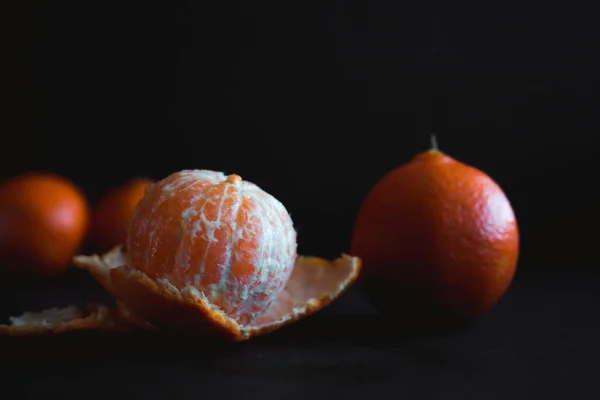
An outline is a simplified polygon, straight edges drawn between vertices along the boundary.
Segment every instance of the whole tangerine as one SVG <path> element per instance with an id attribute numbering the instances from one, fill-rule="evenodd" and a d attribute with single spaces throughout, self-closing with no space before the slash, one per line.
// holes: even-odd
<path id="1" fill-rule="evenodd" d="M 434 317 L 449 317 L 469 320 L 483 314 L 492 308 L 507 290 L 515 273 L 519 250 L 519 232 L 514 212 L 508 199 L 498 184 L 482 171 L 458 161 L 437 150 L 435 147 L 431 150 L 418 154 L 408 163 L 389 172 L 371 189 L 361 206 L 355 224 L 351 246 L 353 254 L 363 259 L 362 285 L 376 307 L 395 316 L 430 320 Z"/>
<path id="2" fill-rule="evenodd" d="M 70 266 L 73 255 L 78 251 L 84 240 L 89 220 L 89 207 L 84 194 L 70 181 L 63 177 L 47 173 L 30 173 L 14 177 L 0 185 L 0 264 L 14 271 L 43 276 L 56 275 L 62 273 Z"/>
<path id="3" fill-rule="evenodd" d="M 136 206 L 143 197 L 147 188 L 153 181 L 148 178 L 134 178 L 107 192 L 92 209 L 92 215 L 90 233 L 90 238 L 92 243 L 97 250 L 105 251 L 115 246 L 120 245 L 125 243 L 127 229 L 132 218 Z"/>

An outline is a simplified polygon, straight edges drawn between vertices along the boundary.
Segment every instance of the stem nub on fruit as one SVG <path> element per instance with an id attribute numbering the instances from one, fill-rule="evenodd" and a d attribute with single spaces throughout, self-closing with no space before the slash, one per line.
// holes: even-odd
<path id="1" fill-rule="evenodd" d="M 232 174 L 228 176 L 226 182 L 231 184 L 235 184 L 240 181 L 241 181 L 242 177 L 236 174 Z"/>
<path id="2" fill-rule="evenodd" d="M 437 139 L 435 134 L 433 132 L 430 136 L 431 151 L 439 151 Z"/>

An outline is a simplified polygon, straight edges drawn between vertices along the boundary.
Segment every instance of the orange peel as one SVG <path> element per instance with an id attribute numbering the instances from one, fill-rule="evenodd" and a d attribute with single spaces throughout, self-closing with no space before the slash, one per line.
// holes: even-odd
<path id="1" fill-rule="evenodd" d="M 79 330 L 128 331 L 137 329 L 184 332 L 234 341 L 241 341 L 271 332 L 315 313 L 339 298 L 358 278 L 362 263 L 360 258 L 344 254 L 333 261 L 311 256 L 297 256 L 295 252 L 295 232 L 290 235 L 291 219 L 280 203 L 269 209 L 272 226 L 261 225 L 240 240 L 241 233 L 233 245 L 226 240 L 234 236 L 232 232 L 215 231 L 221 242 L 214 246 L 230 249 L 234 246 L 244 254 L 233 259 L 239 264 L 230 266 L 229 281 L 223 282 L 225 275 L 220 276 L 220 291 L 215 291 L 214 281 L 209 285 L 198 279 L 184 280 L 176 253 L 168 255 L 169 247 L 152 249 L 159 254 L 160 264 L 151 258 L 145 258 L 146 265 L 140 266 L 139 257 L 128 253 L 133 243 L 143 252 L 145 237 L 139 226 L 149 226 L 147 219 L 136 226 L 145 210 L 170 210 L 165 220 L 171 222 L 182 210 L 177 199 L 166 198 L 160 186 L 172 188 L 175 182 L 171 176 L 148 189 L 130 225 L 127 249 L 119 245 L 103 255 L 79 255 L 74 258 L 75 266 L 86 271 L 117 300 L 117 307 L 98 305 L 49 310 L 41 313 L 25 313 L 21 317 L 11 318 L 11 325 L 0 326 L 0 334 L 23 335 L 65 332 Z M 224 175 L 210 171 L 202 171 L 198 176 L 216 178 L 200 189 L 223 193 L 219 203 L 240 201 L 240 197 L 224 198 L 236 191 L 230 185 L 240 186 L 240 176 L 232 175 L 223 179 Z M 269 230 L 270 239 L 281 245 L 262 260 L 271 264 L 253 265 L 248 260 L 260 260 L 258 252 L 251 253 L 252 247 L 261 235 L 260 227 Z M 278 287 L 261 283 L 247 295 L 251 304 L 243 304 L 244 299 L 235 299 L 235 293 L 241 293 L 237 285 L 257 282 L 248 279 L 249 274 L 275 280 Z M 214 272 L 208 268 L 223 268 L 218 262 L 220 255 L 214 248 L 205 267 L 203 258 L 203 276 L 214 280 Z M 172 234 L 174 228 L 164 224 L 158 234 L 162 243 L 167 243 L 175 236 L 182 242 L 182 233 Z M 253 196 L 260 196 L 261 206 L 274 199 L 251 183 L 245 184 Z M 218 226 L 236 226 L 231 221 L 219 220 Z M 160 207 L 152 204 L 153 198 L 161 200 Z M 191 196 L 183 200 L 189 210 Z M 164 260 L 175 260 L 166 269 Z M 241 198 L 242 207 L 252 203 Z M 240 213 L 230 213 L 235 218 L 242 218 Z M 207 250 L 211 242 L 201 243 Z M 255 208 L 246 214 L 257 215 Z M 273 239 L 273 235 L 280 235 L 279 239 Z M 189 175 L 186 188 L 190 186 Z M 261 268 L 270 274 L 261 273 Z"/>
<path id="2" fill-rule="evenodd" d="M 344 255 L 332 261 L 310 256 L 298 256 L 288 283 L 264 314 L 248 326 L 240 324 L 209 303 L 202 294 L 191 288 L 180 291 L 167 282 L 156 283 L 143 274 L 121 263 L 126 257 L 120 246 L 101 256 L 76 256 L 74 261 L 76 266 L 85 270 L 118 300 L 119 305 L 115 307 L 93 304 L 82 307 L 55 308 L 36 313 L 27 312 L 18 317 L 10 317 L 10 325 L 0 326 L 0 335 L 24 336 L 65 333 L 70 331 L 93 330 L 112 332 L 125 332 L 138 329 L 149 330 L 177 330 L 236 341 L 240 341 L 271 332 L 315 313 L 336 300 L 357 279 L 361 265 L 360 258 Z"/>
<path id="3" fill-rule="evenodd" d="M 123 308 L 117 307 L 110 307 L 105 305 L 92 303 L 84 306 L 70 306 L 59 308 L 53 308 L 38 312 L 26 312 L 19 316 L 10 318 L 10 325 L 0 325 L 0 335 L 15 336 L 37 336 L 66 333 L 73 331 L 90 331 L 123 332 L 138 329 L 151 330 L 155 328 L 148 323 L 137 319 Z"/>

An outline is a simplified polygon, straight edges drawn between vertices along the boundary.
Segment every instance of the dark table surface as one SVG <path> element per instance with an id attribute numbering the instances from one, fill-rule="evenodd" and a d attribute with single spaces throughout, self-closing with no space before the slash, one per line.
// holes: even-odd
<path id="1" fill-rule="evenodd" d="M 0 338 L 2 399 L 19 399 L 55 397 L 96 399 L 128 395 L 139 399 L 243 398 L 276 399 L 339 398 L 514 399 L 573 399 L 600 398 L 596 382 L 600 371 L 600 332 L 598 274 L 594 268 L 566 268 L 551 271 L 530 267 L 519 272 L 510 290 L 494 310 L 474 324 L 453 331 L 424 334 L 410 334 L 391 327 L 363 298 L 358 287 L 352 288 L 342 299 L 317 315 L 264 337 L 233 345 L 216 344 L 190 337 L 134 335 L 124 337 L 82 333 L 61 337 L 29 339 Z M 84 276 L 75 275 L 51 285 L 3 292 L 3 303 L 6 316 L 22 309 L 64 304 L 82 298 L 101 300 L 105 294 Z"/>

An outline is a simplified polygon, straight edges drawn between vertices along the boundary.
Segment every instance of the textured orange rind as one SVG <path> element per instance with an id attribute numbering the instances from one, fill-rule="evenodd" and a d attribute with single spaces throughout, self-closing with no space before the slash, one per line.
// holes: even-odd
<path id="1" fill-rule="evenodd" d="M 135 329 L 145 329 L 172 330 L 215 337 L 232 341 L 241 341 L 273 331 L 317 312 L 337 299 L 356 281 L 361 268 L 361 259 L 345 255 L 331 261 L 316 257 L 298 256 L 292 274 L 284 289 L 270 307 L 252 323 L 247 325 L 240 324 L 209 302 L 204 295 L 192 286 L 179 290 L 165 280 L 154 281 L 141 272 L 127 265 L 125 254 L 120 246 L 103 255 L 78 256 L 73 260 L 76 266 L 86 271 L 117 299 L 118 306 L 114 308 L 95 305 L 86 307 L 48 310 L 41 313 L 26 313 L 19 317 L 11 319 L 11 325 L 0 326 L 0 334 L 27 335 L 64 332 L 80 330 L 127 331 Z"/>
<path id="2" fill-rule="evenodd" d="M 10 317 L 10 325 L 0 325 L 0 335 L 17 336 L 39 336 L 65 333 L 73 331 L 90 331 L 123 332 L 139 329 L 149 330 L 154 329 L 151 325 L 134 317 L 124 309 L 97 304 L 89 304 L 85 306 L 71 306 L 60 308 L 53 308 L 38 312 L 26 312 L 17 317 Z"/>

